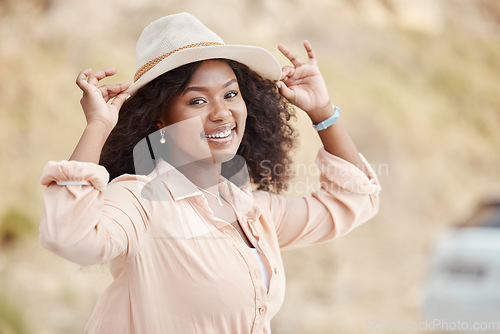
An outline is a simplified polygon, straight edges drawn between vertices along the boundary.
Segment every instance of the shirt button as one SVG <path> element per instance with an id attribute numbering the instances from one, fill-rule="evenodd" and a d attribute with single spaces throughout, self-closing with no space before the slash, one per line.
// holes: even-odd
<path id="1" fill-rule="evenodd" d="M 261 307 L 260 309 L 259 307 L 259 312 L 260 314 L 264 314 L 266 311 L 266 307 Z"/>
<path id="2" fill-rule="evenodd" d="M 277 267 L 274 268 L 274 273 L 277 274 L 278 270 L 277 272 Z"/>

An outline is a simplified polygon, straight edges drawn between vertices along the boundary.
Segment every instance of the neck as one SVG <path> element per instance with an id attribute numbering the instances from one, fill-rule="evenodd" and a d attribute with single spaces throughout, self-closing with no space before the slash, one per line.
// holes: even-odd
<path id="1" fill-rule="evenodd" d="M 166 143 L 161 145 L 162 151 L 162 156 L 164 160 L 174 167 L 190 180 L 193 184 L 201 188 L 206 189 L 216 186 L 216 190 L 220 179 L 221 171 L 221 163 L 216 161 L 213 157 L 208 147 L 190 154 L 180 149 L 175 140 L 167 140 Z"/>
<path id="2" fill-rule="evenodd" d="M 200 161 L 196 161 L 191 163 L 180 166 L 175 167 L 190 180 L 196 186 L 209 191 L 215 194 L 218 193 L 218 183 L 220 182 L 221 168 L 221 163 L 213 163 Z"/>

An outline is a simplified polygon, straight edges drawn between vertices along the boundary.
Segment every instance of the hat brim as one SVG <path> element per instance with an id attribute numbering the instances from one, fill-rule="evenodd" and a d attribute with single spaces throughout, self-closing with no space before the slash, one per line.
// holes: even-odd
<path id="1" fill-rule="evenodd" d="M 263 48 L 254 46 L 238 45 L 217 45 L 213 46 L 195 47 L 178 51 L 168 56 L 145 73 L 125 91 L 133 96 L 138 90 L 159 76 L 171 70 L 186 64 L 209 59 L 228 59 L 236 61 L 246 65 L 264 78 L 274 81 L 280 79 L 281 75 L 281 68 L 277 60 L 270 52 Z"/>

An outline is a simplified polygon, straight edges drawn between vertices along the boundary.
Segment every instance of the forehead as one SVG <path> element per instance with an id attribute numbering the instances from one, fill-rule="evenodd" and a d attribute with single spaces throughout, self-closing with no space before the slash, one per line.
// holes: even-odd
<path id="1" fill-rule="evenodd" d="M 213 83 L 217 83 L 221 82 L 224 83 L 231 79 L 236 78 L 234 73 L 232 69 L 225 61 L 219 60 L 204 60 L 193 75 L 190 81 L 189 85 L 207 85 Z"/>

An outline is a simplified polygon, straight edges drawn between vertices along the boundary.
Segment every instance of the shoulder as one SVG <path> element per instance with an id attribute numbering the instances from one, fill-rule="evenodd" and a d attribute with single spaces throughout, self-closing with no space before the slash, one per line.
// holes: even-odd
<path id="1" fill-rule="evenodd" d="M 270 200 L 271 196 L 269 192 L 267 191 L 259 190 L 255 190 L 257 191 L 252 191 L 252 195 L 254 199 L 259 205 L 267 203 Z"/>
<path id="2" fill-rule="evenodd" d="M 110 181 L 109 185 L 115 185 L 115 184 L 119 185 L 123 185 L 129 183 L 133 183 L 146 184 L 151 181 L 150 177 L 145 175 L 127 174 L 123 174 L 119 176 Z"/>
<path id="3" fill-rule="evenodd" d="M 113 179 L 108 185 L 106 196 L 111 199 L 118 196 L 121 197 L 125 196 L 134 198 L 134 200 L 141 202 L 165 199 L 170 196 L 165 183 L 164 177 L 160 176 L 153 178 L 147 175 L 123 174 Z"/>
<path id="4" fill-rule="evenodd" d="M 110 181 L 108 185 L 108 189 L 116 189 L 125 188 L 141 190 L 146 185 L 151 182 L 151 178 L 147 176 L 143 175 L 127 174 L 123 174 Z"/>
<path id="5" fill-rule="evenodd" d="M 290 200 L 294 198 L 289 198 L 284 195 L 278 194 L 273 192 L 261 190 L 257 190 L 252 192 L 253 197 L 259 208 L 261 212 L 274 215 L 281 213 L 287 207 L 289 199 Z"/>

